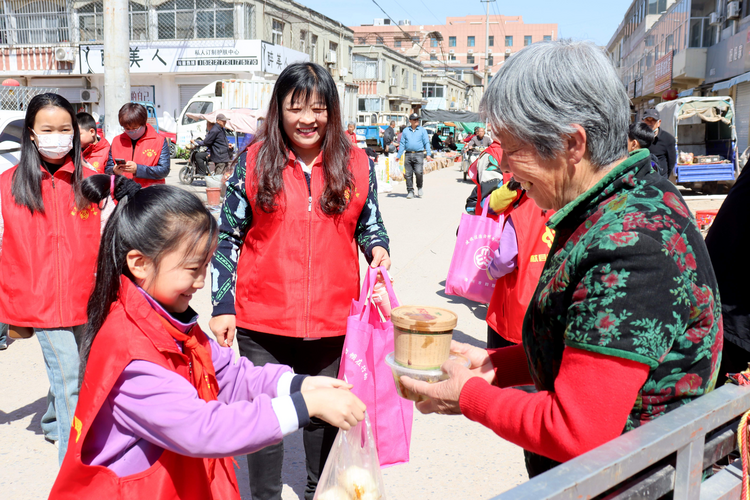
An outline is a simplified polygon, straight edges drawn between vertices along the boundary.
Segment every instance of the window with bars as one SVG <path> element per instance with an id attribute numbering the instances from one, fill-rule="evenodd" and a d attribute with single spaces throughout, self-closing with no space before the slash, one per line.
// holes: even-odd
<path id="1" fill-rule="evenodd" d="M 318 55 L 317 50 L 318 35 L 311 35 L 310 48 L 310 52 L 309 54 L 312 62 L 317 62 Z"/>
<path id="2" fill-rule="evenodd" d="M 274 19 L 272 21 L 272 43 L 278 45 L 283 46 L 283 39 L 284 23 L 278 20 Z"/>
<path id="3" fill-rule="evenodd" d="M 80 40 L 83 42 L 99 42 L 103 41 L 103 1 L 97 1 L 82 6 L 78 8 L 78 26 L 80 34 Z M 147 8 L 143 5 L 136 2 L 129 2 L 129 35 L 131 40 L 138 41 L 144 41 L 149 39 L 148 20 L 148 15 Z"/>
<path id="4" fill-rule="evenodd" d="M 491 47 L 495 46 L 494 45 L 494 37 L 495 36 L 491 35 L 487 38 L 489 38 L 488 45 Z"/>
<path id="5" fill-rule="evenodd" d="M 170 0 L 156 7 L 158 26 L 158 39 L 195 39 L 234 38 L 234 24 L 233 7 L 231 3 L 226 3 L 219 0 Z"/>
<path id="6" fill-rule="evenodd" d="M 41 1 L 32 2 L 17 10 L 15 14 L 17 43 L 24 44 L 55 43 L 67 42 L 71 39 L 65 2 Z"/>
<path id="7" fill-rule="evenodd" d="M 300 30 L 299 48 L 300 52 L 306 53 L 307 34 L 307 30 Z"/>
<path id="8" fill-rule="evenodd" d="M 473 64 L 475 63 L 475 59 L 474 55 L 470 54 L 468 55 L 467 56 L 467 64 Z"/>
<path id="9" fill-rule="evenodd" d="M 256 39 L 255 13 L 255 9 L 254 5 L 247 3 L 244 4 L 245 14 L 245 39 Z"/>

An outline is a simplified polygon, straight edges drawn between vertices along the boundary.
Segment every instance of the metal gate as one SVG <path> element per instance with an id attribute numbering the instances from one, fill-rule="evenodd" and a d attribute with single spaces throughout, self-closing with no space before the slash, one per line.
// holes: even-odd
<path id="1" fill-rule="evenodd" d="M 180 116 L 185 107 L 193 96 L 201 90 L 206 87 L 207 84 L 185 84 L 183 85 L 179 85 L 179 108 L 175 116 L 175 119 Z"/>
<path id="2" fill-rule="evenodd" d="M 49 93 L 58 93 L 58 88 L 24 87 L 2 87 L 0 90 L 0 110 L 15 110 L 24 111 L 32 98 L 38 94 Z"/>
<path id="3" fill-rule="evenodd" d="M 749 145 L 750 125 L 750 82 L 738 84 L 735 105 L 736 113 L 736 117 L 735 121 L 737 137 L 737 154 L 741 155 Z"/>

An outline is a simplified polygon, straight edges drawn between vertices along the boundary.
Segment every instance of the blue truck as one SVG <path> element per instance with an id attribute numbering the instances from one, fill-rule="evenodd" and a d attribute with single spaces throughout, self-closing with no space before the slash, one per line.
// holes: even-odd
<path id="1" fill-rule="evenodd" d="M 724 96 L 716 97 L 688 97 L 658 104 L 656 108 L 661 116 L 661 129 L 673 135 L 676 141 L 677 164 L 675 170 L 677 184 L 707 194 L 714 194 L 725 190 L 733 184 L 739 175 L 741 167 L 737 151 L 737 140 L 734 105 L 731 97 Z"/>

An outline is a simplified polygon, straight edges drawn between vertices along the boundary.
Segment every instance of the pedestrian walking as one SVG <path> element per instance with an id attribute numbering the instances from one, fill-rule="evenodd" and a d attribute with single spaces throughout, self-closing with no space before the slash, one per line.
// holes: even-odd
<path id="1" fill-rule="evenodd" d="M 232 345 L 236 330 L 240 353 L 258 366 L 280 363 L 291 366 L 298 374 L 337 376 L 351 302 L 360 295 L 358 246 L 372 266 L 390 267 L 389 240 L 378 209 L 376 175 L 364 151 L 352 145 L 342 127 L 338 91 L 328 70 L 311 62 L 291 64 L 280 74 L 272 92 L 266 125 L 254 143 L 241 154 L 229 183 L 221 214 L 220 241 L 212 262 L 212 285 L 213 317 L 209 324 L 221 345 Z M 252 495 L 255 500 L 281 499 L 282 484 L 283 442 L 247 456 Z M 316 419 L 303 431 L 307 468 L 306 500 L 312 499 L 337 429 Z"/>
<path id="2" fill-rule="evenodd" d="M 356 127 L 356 123 L 350 121 L 347 125 L 347 130 L 346 132 L 347 136 L 351 142 L 354 146 L 357 146 L 358 140 L 357 142 Z"/>
<path id="3" fill-rule="evenodd" d="M 652 108 L 646 111 L 642 121 L 648 125 L 654 132 L 654 138 L 652 143 L 648 148 L 658 161 L 659 173 L 668 178 L 672 176 L 676 162 L 676 142 L 675 137 L 660 128 L 661 123 L 660 114 L 657 110 Z"/>
<path id="4" fill-rule="evenodd" d="M 104 173 L 105 168 L 108 160 L 110 148 L 110 144 L 107 139 L 98 135 L 96 122 L 91 114 L 83 112 L 76 115 L 76 119 L 81 138 L 81 149 L 84 165 L 97 173 Z"/>
<path id="5" fill-rule="evenodd" d="M 46 411 L 41 420 L 41 427 L 46 440 L 57 443 L 61 463 L 66 450 L 79 390 L 79 358 L 76 340 L 86 322 L 86 304 L 93 286 L 101 220 L 99 207 L 86 201 L 81 192 L 81 181 L 94 172 L 83 167 L 80 148 L 80 134 L 74 109 L 66 99 L 56 94 L 42 94 L 34 97 L 29 103 L 22 132 L 19 164 L 0 175 L 0 230 L 2 245 L 2 258 L 0 262 L 0 322 L 18 327 L 31 328 L 40 343 L 50 384 Z"/>
<path id="6" fill-rule="evenodd" d="M 413 181 L 413 177 L 416 177 L 417 197 L 423 197 L 423 169 L 425 160 L 432 161 L 431 155 L 430 142 L 426 129 L 419 125 L 419 116 L 414 113 L 409 116 L 410 127 L 405 128 L 402 132 L 397 159 L 405 155 L 405 176 L 407 191 L 407 199 L 413 199 L 415 195 Z"/>
<path id="7" fill-rule="evenodd" d="M 144 187 L 156 184 L 164 184 L 170 170 L 170 158 L 169 147 L 164 137 L 158 134 L 154 128 L 147 122 L 148 115 L 145 107 L 136 103 L 126 103 L 120 110 L 118 116 L 120 125 L 124 128 L 124 133 L 115 137 L 112 143 L 107 165 L 105 172 L 109 174 L 116 174 L 123 175 L 134 180 Z"/>
<path id="8" fill-rule="evenodd" d="M 197 173 L 201 175 L 211 175 L 207 165 L 209 156 L 214 165 L 226 164 L 231 162 L 230 151 L 225 129 L 227 119 L 225 115 L 220 113 L 216 116 L 214 125 L 210 121 L 207 125 L 207 134 L 203 140 L 191 141 L 194 145 L 207 147 L 207 151 L 203 151 L 196 153 L 195 157 L 196 161 Z"/>
<path id="9" fill-rule="evenodd" d="M 209 262 L 217 243 L 218 223 L 197 197 L 174 186 L 153 186 L 145 189 L 125 177 L 97 175 L 86 180 L 81 189 L 95 204 L 112 197 L 120 202 L 105 228 L 94 290 L 88 304 L 89 319 L 81 342 L 81 363 L 84 373 L 79 403 L 73 422 L 73 442 L 49 497 L 54 500 L 75 499 L 130 498 L 162 500 L 181 498 L 240 500 L 232 455 L 254 451 L 279 441 L 317 417 L 346 430 L 364 418 L 364 404 L 348 390 L 351 386 L 334 378 L 295 376 L 289 367 L 277 365 L 255 366 L 246 359 L 236 359 L 232 350 L 209 339 L 197 324 L 197 314 L 188 305 L 193 294 L 204 286 Z"/>

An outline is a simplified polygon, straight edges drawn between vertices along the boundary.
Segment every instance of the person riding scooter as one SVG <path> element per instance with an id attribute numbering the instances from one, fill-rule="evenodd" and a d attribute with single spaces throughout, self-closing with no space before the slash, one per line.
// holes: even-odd
<path id="1" fill-rule="evenodd" d="M 207 165 L 209 155 L 211 160 L 216 165 L 223 163 L 228 163 L 231 159 L 229 151 L 229 145 L 224 128 L 228 119 L 222 114 L 217 114 L 215 124 L 208 122 L 207 127 L 207 135 L 203 140 L 191 141 L 194 145 L 207 147 L 208 151 L 200 151 L 195 154 L 196 168 L 197 175 L 211 175 Z"/>

